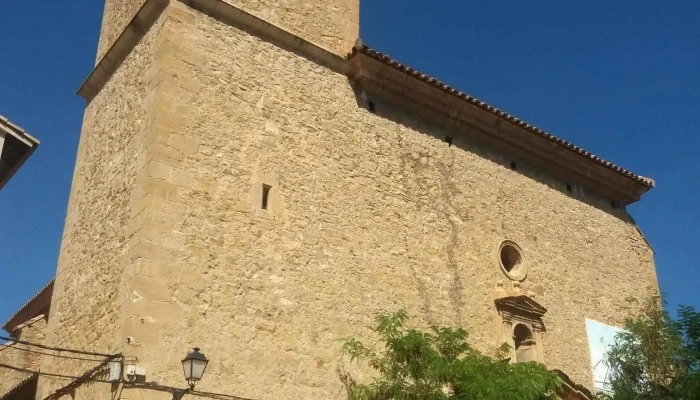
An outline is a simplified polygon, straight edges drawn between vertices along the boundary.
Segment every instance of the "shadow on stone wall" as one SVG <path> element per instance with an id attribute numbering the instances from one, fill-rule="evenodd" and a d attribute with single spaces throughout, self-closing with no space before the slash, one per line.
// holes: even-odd
<path id="1" fill-rule="evenodd" d="M 520 174 L 558 191 L 569 197 L 598 209 L 629 224 L 637 225 L 624 206 L 615 204 L 576 182 L 570 181 L 553 171 L 549 171 L 524 161 L 506 151 L 495 148 L 494 146 L 479 139 L 462 127 L 451 126 L 437 122 L 416 114 L 411 114 L 412 110 L 400 105 L 392 103 L 373 94 L 365 93 L 351 81 L 348 82 L 353 89 L 358 107 L 366 109 L 376 115 L 416 131 L 444 142 L 446 146 L 451 146 L 472 153 L 508 169 L 515 170 Z"/>

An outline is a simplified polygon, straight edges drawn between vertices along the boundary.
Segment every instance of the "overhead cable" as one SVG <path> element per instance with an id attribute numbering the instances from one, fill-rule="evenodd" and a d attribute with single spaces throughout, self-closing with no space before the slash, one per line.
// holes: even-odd
<path id="1" fill-rule="evenodd" d="M 89 355 L 103 357 L 112 357 L 116 354 L 108 354 L 93 352 L 71 349 L 58 347 L 48 346 L 36 343 L 28 342 L 6 337 L 0 336 L 0 340 L 31 346 L 48 350 L 78 354 Z"/>

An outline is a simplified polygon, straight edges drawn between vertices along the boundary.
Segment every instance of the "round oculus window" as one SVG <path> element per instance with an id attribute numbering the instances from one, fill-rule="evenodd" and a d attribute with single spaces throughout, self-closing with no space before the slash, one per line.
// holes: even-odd
<path id="1" fill-rule="evenodd" d="M 502 271 L 511 279 L 521 281 L 527 276 L 527 268 L 523 260 L 522 250 L 520 248 L 517 244 L 511 241 L 504 241 L 499 248 L 499 260 Z"/>

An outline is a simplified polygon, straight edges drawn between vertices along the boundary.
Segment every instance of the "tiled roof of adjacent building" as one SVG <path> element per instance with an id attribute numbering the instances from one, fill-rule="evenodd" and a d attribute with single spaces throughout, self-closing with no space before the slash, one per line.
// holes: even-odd
<path id="1" fill-rule="evenodd" d="M 565 395 L 564 400 L 571 399 L 576 399 L 585 400 L 592 399 L 595 397 L 589 389 L 582 385 L 574 382 L 567 374 L 560 370 L 555 369 L 551 370 L 563 381 L 564 386 L 561 388 Z"/>
<path id="2" fill-rule="evenodd" d="M 3 327 L 8 333 L 12 334 L 16 327 L 29 320 L 35 317 L 41 310 L 45 310 L 50 305 L 55 279 L 51 279 L 51 281 L 40 290 L 4 323 Z M 27 311 L 32 315 L 21 315 Z M 35 312 L 31 312 L 33 308 Z"/>
<path id="3" fill-rule="evenodd" d="M 21 399 L 27 399 L 31 394 L 32 398 L 35 393 L 38 380 L 38 373 L 33 373 L 31 374 L 4 393 L 0 393 L 0 400 Z"/>
<path id="4" fill-rule="evenodd" d="M 404 73 L 409 76 L 438 88 L 449 94 L 461 99 L 474 105 L 513 124 L 517 125 L 531 132 L 532 134 L 540 136 L 554 143 L 604 166 L 638 182 L 650 188 L 655 186 L 654 180 L 634 173 L 601 158 L 571 143 L 526 122 L 504 111 L 474 97 L 450 86 L 429 75 L 422 73 L 393 59 L 389 56 L 367 46 L 362 40 L 358 40 L 350 55 L 350 57 L 357 53 L 361 53 L 388 65 Z"/>
<path id="5" fill-rule="evenodd" d="M 4 186 L 19 168 L 34 151 L 39 145 L 39 141 L 19 126 L 13 123 L 0 114 L 0 137 L 5 137 L 0 146 L 0 189 Z"/>

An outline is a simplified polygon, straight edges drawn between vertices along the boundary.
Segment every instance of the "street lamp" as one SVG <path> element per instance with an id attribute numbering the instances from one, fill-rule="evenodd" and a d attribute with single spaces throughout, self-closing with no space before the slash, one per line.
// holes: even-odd
<path id="1" fill-rule="evenodd" d="M 180 400 L 189 391 L 193 391 L 195 386 L 202 377 L 208 364 L 208 360 L 203 354 L 199 352 L 199 348 L 195 347 L 182 361 L 185 378 L 189 385 L 189 389 L 180 390 L 173 394 L 173 400 Z"/>
<path id="2" fill-rule="evenodd" d="M 195 347 L 192 352 L 188 354 L 182 362 L 185 378 L 190 386 L 190 389 L 193 390 L 198 381 L 202 378 L 209 360 L 203 354 L 199 352 L 199 348 Z"/>

